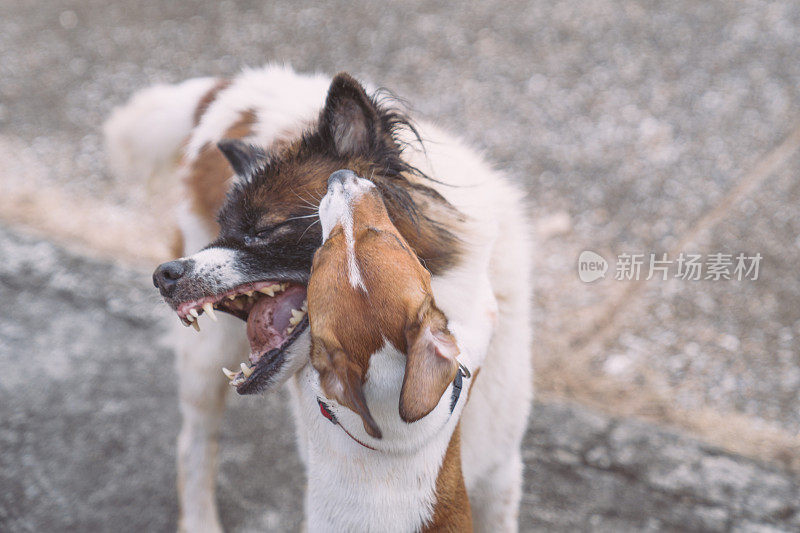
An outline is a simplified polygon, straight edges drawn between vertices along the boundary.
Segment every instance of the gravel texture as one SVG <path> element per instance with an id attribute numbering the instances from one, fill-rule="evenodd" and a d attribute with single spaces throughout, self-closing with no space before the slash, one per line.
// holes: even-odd
<path id="1" fill-rule="evenodd" d="M 176 526 L 174 443 L 179 423 L 171 355 L 157 343 L 166 321 L 146 275 L 100 261 L 84 259 L 48 243 L 0 228 L 0 294 L 5 310 L 0 323 L 0 450 L 0 524 L 2 531 L 169 531 Z M 557 402 L 538 402 L 523 449 L 527 468 L 521 519 L 522 531 L 644 531 L 790 531 L 800 526 L 800 478 L 642 422 L 612 418 L 576 405 Z M 254 398 L 231 396 L 223 430 L 219 497 L 224 523 L 230 531 L 283 531 L 297 528 L 301 519 L 303 472 L 293 447 L 293 431 L 282 394 Z"/>
<path id="2" fill-rule="evenodd" d="M 269 61 L 287 61 L 302 71 L 349 72 L 384 85 L 406 98 L 419 114 L 459 132 L 527 189 L 541 246 L 536 255 L 536 388 L 551 397 L 577 401 L 616 417 L 633 415 L 671 424 L 728 450 L 800 471 L 800 280 L 798 276 L 800 201 L 797 176 L 800 163 L 800 3 L 790 0 L 729 0 L 656 2 L 643 0 L 459 2 L 251 1 L 199 2 L 67 0 L 24 2 L 0 0 L 0 220 L 29 227 L 86 255 L 103 252 L 152 268 L 167 246 L 162 215 L 153 216 L 143 184 L 125 182 L 107 173 L 99 127 L 112 108 L 144 86 L 206 74 L 225 75 Z M 14 351 L 13 367 L 0 383 L 20 383 L 31 371 L 23 367 L 20 353 L 40 354 L 54 343 L 74 356 L 43 357 L 36 385 L 14 394 L 5 405 L 17 414 L 58 391 L 115 390 L 116 382 L 72 381 L 72 388 L 59 388 L 67 368 L 97 369 L 104 361 L 121 378 L 140 359 L 126 356 L 126 343 L 112 342 L 116 318 L 132 321 L 123 307 L 146 293 L 92 300 L 90 290 L 75 300 L 93 328 L 74 335 L 68 312 L 43 301 L 14 311 L 30 317 L 11 320 L 0 314 L 1 348 L 29 338 L 42 350 Z M 764 256 L 760 280 L 753 282 L 621 282 L 609 278 L 585 285 L 576 277 L 576 259 L 582 250 L 594 250 L 611 261 L 621 252 L 759 252 Z M 39 270 L 2 254 L 3 271 L 19 283 L 28 273 L 78 284 L 81 275 L 57 269 L 61 256 Z M 125 414 L 159 398 L 154 389 L 104 405 L 86 404 L 86 418 L 107 407 Z M 761 518 L 728 512 L 709 503 L 707 520 L 753 530 Z M 151 376 L 152 388 L 170 380 L 171 356 L 161 349 L 158 376 Z M 58 397 L 42 412 L 74 433 Z M 4 288 L 7 300 L 25 302 L 33 288 Z M 68 493 L 93 506 L 94 483 Z M 257 483 L 245 492 L 262 503 L 268 496 Z M 143 514 L 131 503 L 130 524 L 160 513 Z M 153 296 L 141 302 L 153 314 L 162 310 Z M 164 461 L 164 480 L 172 480 L 171 461 Z M 165 433 L 174 429 L 174 412 L 162 428 Z M 230 504 L 225 520 L 235 520 L 236 504 Z M 171 438 L 163 440 L 162 454 L 171 453 Z M 108 347 L 97 359 L 81 356 Z M 144 328 L 141 338 L 152 343 L 152 331 Z M 107 480 L 126 479 L 123 470 Z M 24 424 L 26 416 L 3 425 Z M 91 469 L 90 452 L 81 459 Z M 129 384 L 145 389 L 148 380 Z"/>

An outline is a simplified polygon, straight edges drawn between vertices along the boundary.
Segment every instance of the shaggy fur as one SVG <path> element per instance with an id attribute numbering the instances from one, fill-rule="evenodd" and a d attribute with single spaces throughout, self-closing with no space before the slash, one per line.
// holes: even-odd
<path id="1" fill-rule="evenodd" d="M 272 278 L 307 284 L 312 254 L 321 241 L 319 229 L 296 217 L 308 215 L 324 192 L 327 174 L 344 167 L 374 181 L 382 193 L 392 222 L 433 276 L 431 284 L 437 305 L 445 314 L 470 366 L 482 369 L 460 418 L 459 457 L 477 531 L 515 531 L 522 480 L 521 440 L 526 426 L 532 392 L 530 353 L 530 260 L 529 226 L 520 192 L 457 139 L 426 123 L 414 127 L 387 102 L 365 95 L 356 81 L 345 75 L 330 78 L 298 75 L 286 68 L 270 67 L 245 72 L 227 82 L 207 78 L 144 90 L 113 115 L 105 127 L 113 169 L 161 180 L 161 188 L 184 187 L 186 202 L 180 213 L 184 250 L 192 269 L 165 298 L 174 305 L 243 283 Z M 218 368 L 245 360 L 248 349 L 241 321 L 221 316 L 219 325 L 205 322 L 201 333 L 175 331 L 183 426 L 179 440 L 178 470 L 182 528 L 192 531 L 220 530 L 214 497 L 217 434 L 228 387 Z M 309 339 L 304 331 L 283 351 L 256 370 L 257 384 L 238 392 L 255 392 L 289 382 L 297 424 L 299 452 L 304 461 L 326 451 L 321 446 L 345 437 L 319 415 L 318 407 L 303 400 L 317 373 L 309 363 Z M 336 513 L 337 520 L 376 530 L 410 530 L 430 521 L 432 510 L 421 501 L 396 502 L 373 513 L 352 511 L 345 503 L 361 488 L 330 486 L 324 478 L 309 486 L 307 501 L 325 501 Z M 254 174 L 231 181 L 232 169 L 213 164 L 197 173 L 197 161 L 232 133 L 264 152 L 265 163 Z M 419 473 L 442 470 L 459 452 L 431 431 L 398 436 L 392 454 L 419 454 Z M 388 351 L 371 362 L 364 394 L 381 394 L 370 390 L 369 383 L 402 382 L 402 355 Z M 396 463 L 387 455 L 373 467 L 375 476 L 403 482 Z M 361 422 L 355 414 L 346 410 L 336 414 L 353 428 Z M 373 412 L 381 427 L 396 413 Z M 412 426 L 436 423 L 436 410 Z M 321 527 L 320 516 L 311 515 L 308 528 Z M 150 134 L 155 121 L 171 131 Z M 245 128 L 234 128 L 247 114 L 253 118 Z M 218 224 L 209 215 L 214 205 L 220 210 Z M 364 487 L 364 497 L 374 497 L 375 487 Z M 390 500 L 395 491 L 388 485 L 382 492 Z"/>

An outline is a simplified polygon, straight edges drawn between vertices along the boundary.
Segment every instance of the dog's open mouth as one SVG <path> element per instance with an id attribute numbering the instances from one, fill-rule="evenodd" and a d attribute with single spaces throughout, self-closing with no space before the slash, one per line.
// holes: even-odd
<path id="1" fill-rule="evenodd" d="M 179 304 L 176 311 L 184 325 L 193 327 L 199 331 L 198 319 L 204 313 L 216 322 L 215 310 L 225 312 L 245 321 L 250 348 L 249 362 L 242 362 L 237 370 L 222 369 L 225 374 L 240 393 L 254 388 L 250 386 L 267 378 L 280 368 L 284 352 L 302 333 L 308 326 L 306 295 L 306 287 L 300 284 L 275 281 L 262 281 L 241 285 L 222 293 Z"/>

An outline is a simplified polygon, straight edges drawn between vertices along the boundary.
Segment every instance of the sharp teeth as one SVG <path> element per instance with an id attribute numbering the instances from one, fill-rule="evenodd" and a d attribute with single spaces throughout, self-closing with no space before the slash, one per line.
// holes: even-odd
<path id="1" fill-rule="evenodd" d="M 289 321 L 289 323 L 293 326 L 297 325 L 303 318 L 305 316 L 305 312 L 300 310 L 292 309 L 292 316 Z"/>
<path id="2" fill-rule="evenodd" d="M 190 314 L 187 314 L 185 318 L 189 323 L 193 322 L 197 319 L 195 317 Z"/>
<path id="3" fill-rule="evenodd" d="M 185 318 L 179 317 L 179 318 L 181 322 L 185 327 L 189 327 L 191 325 L 190 321 Z"/>
<path id="4" fill-rule="evenodd" d="M 231 294 L 226 297 L 230 300 L 234 300 L 237 296 L 236 294 Z"/>
<path id="5" fill-rule="evenodd" d="M 240 365 L 241 370 L 244 375 L 249 378 L 252 374 L 253 373 L 253 369 L 248 367 L 243 361 Z"/>
<path id="6" fill-rule="evenodd" d="M 307 302 L 305 299 L 301 308 L 302 311 L 307 312 Z"/>
<path id="7" fill-rule="evenodd" d="M 199 321 L 195 321 L 191 322 L 192 327 L 198 332 L 200 332 Z"/>
<path id="8" fill-rule="evenodd" d="M 188 312 L 195 318 L 196 318 L 200 315 L 199 314 L 196 309 L 192 309 Z"/>
<path id="9" fill-rule="evenodd" d="M 294 331 L 295 327 L 296 326 L 292 326 L 287 329 L 287 335 L 292 333 Z"/>
<path id="10" fill-rule="evenodd" d="M 214 312 L 212 304 L 210 302 L 206 302 L 202 307 L 205 312 L 212 320 L 216 322 L 217 318 Z"/>
<path id="11" fill-rule="evenodd" d="M 237 373 L 227 369 L 228 368 L 222 367 L 222 371 L 226 377 L 230 380 L 232 380 L 235 378 Z"/>
<path id="12" fill-rule="evenodd" d="M 254 292 L 255 291 L 247 291 L 243 294 L 245 294 L 249 297 L 253 297 L 252 296 Z"/>
<path id="13" fill-rule="evenodd" d="M 275 296 L 274 295 L 274 286 L 269 286 L 271 287 L 266 287 L 259 290 L 259 292 L 260 292 L 271 297 Z"/>
<path id="14" fill-rule="evenodd" d="M 281 291 L 285 291 L 288 286 L 288 283 L 283 283 L 281 284 L 280 285 L 280 289 Z"/>

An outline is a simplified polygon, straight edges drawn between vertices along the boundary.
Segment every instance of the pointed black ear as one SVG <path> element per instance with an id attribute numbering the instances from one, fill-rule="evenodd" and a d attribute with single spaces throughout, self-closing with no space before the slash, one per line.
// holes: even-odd
<path id="1" fill-rule="evenodd" d="M 236 174 L 245 178 L 249 178 L 267 159 L 263 150 L 255 146 L 246 143 L 238 139 L 222 139 L 217 145 L 227 159 Z"/>
<path id="2" fill-rule="evenodd" d="M 321 127 L 331 138 L 336 154 L 345 157 L 367 153 L 373 147 L 377 147 L 382 140 L 383 133 L 381 129 L 378 111 L 360 83 L 348 74 L 343 72 L 334 77 L 330 86 L 321 118 Z"/>

